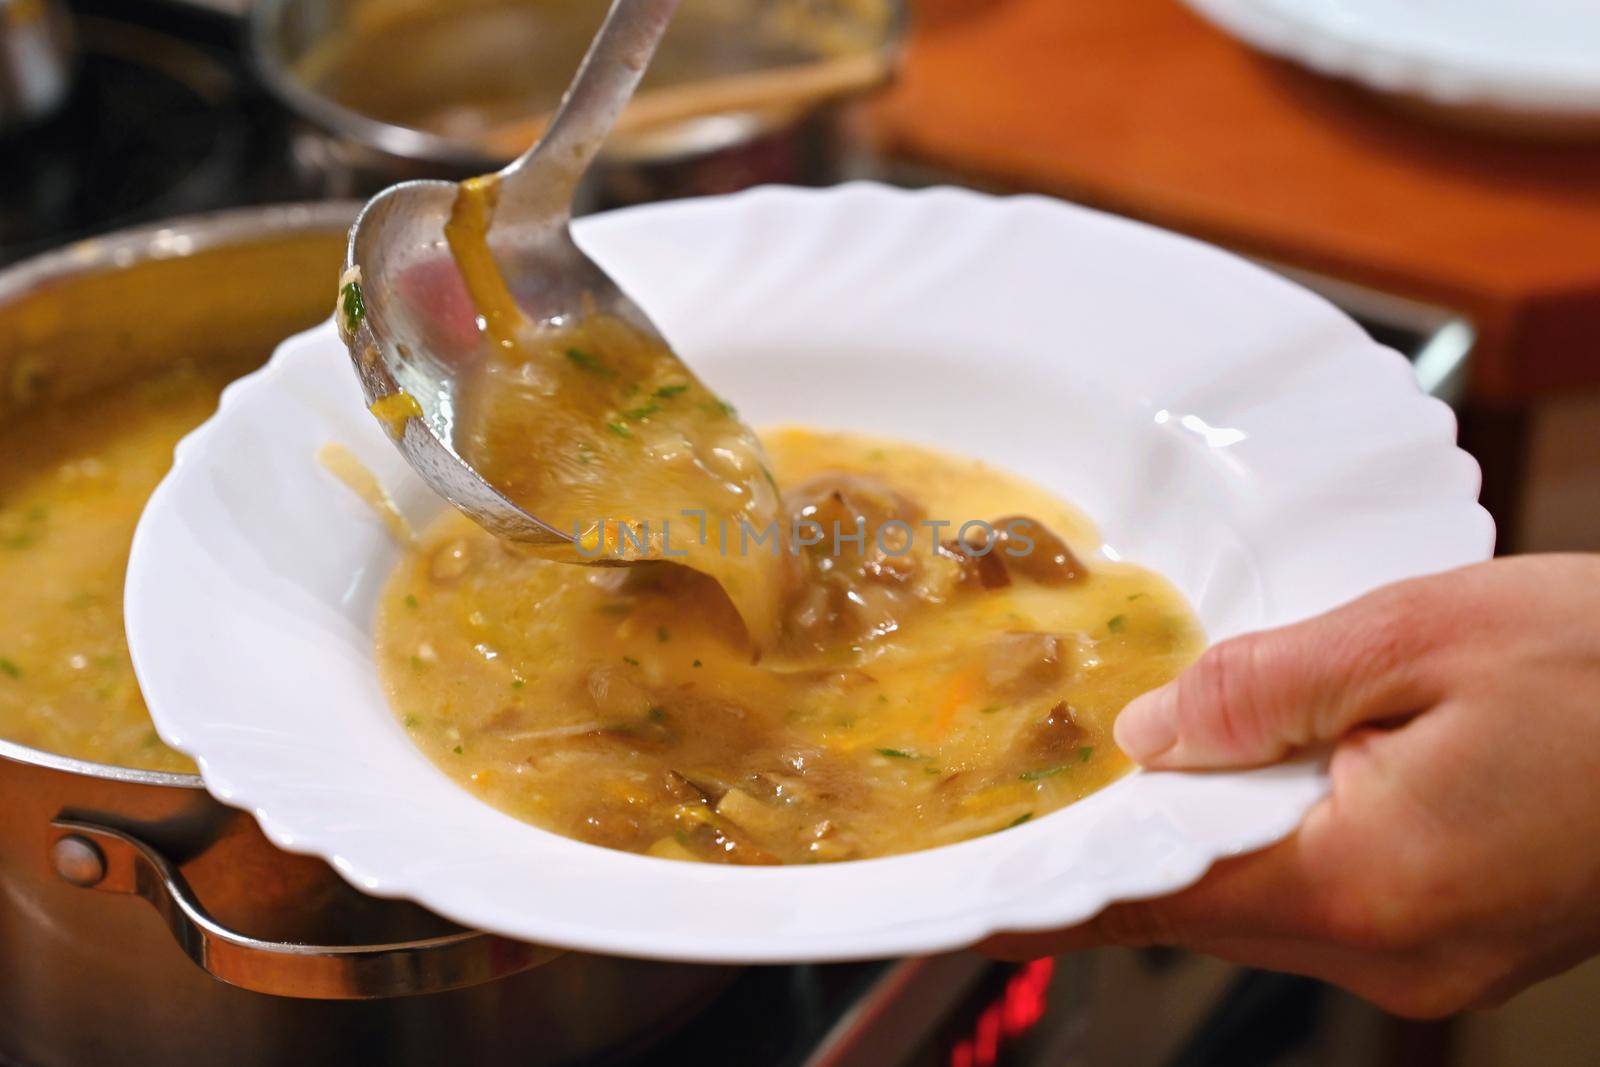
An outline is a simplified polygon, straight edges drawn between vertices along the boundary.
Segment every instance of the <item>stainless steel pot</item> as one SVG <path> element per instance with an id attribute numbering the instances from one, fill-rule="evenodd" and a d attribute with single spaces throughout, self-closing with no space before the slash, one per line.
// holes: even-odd
<path id="1" fill-rule="evenodd" d="M 416 178 L 460 179 L 500 167 L 509 160 L 468 139 L 445 136 L 344 103 L 319 80 L 315 70 L 342 67 L 341 52 L 374 26 L 416 17 L 418 12 L 447 11 L 463 19 L 473 12 L 519 4 L 568 12 L 585 5 L 596 26 L 606 5 L 600 0 L 450 0 L 455 6 L 405 0 L 255 0 L 250 13 L 250 53 L 264 84 L 303 121 L 292 148 L 301 173 L 326 196 L 366 196 L 395 181 Z M 621 152 L 609 147 L 586 177 L 579 195 L 579 210 L 592 210 L 682 196 L 728 192 L 762 183 L 818 184 L 839 179 L 848 162 L 840 108 L 836 102 L 784 111 L 714 115 L 673 125 Z M 564 86 L 589 39 L 580 15 L 559 43 L 546 44 L 541 57 L 513 55 L 528 20 L 512 20 L 502 42 L 493 41 L 490 26 L 479 26 L 470 47 L 461 48 L 472 64 L 446 59 L 446 22 L 440 20 L 405 41 L 408 52 L 382 53 L 385 69 L 421 70 L 406 84 L 451 84 L 475 77 L 487 85 L 502 82 L 523 64 L 550 63 L 555 93 Z M 704 62 L 715 63 L 718 52 L 743 48 L 744 25 L 785 6 L 796 10 L 783 16 L 820 24 L 832 37 L 848 36 L 858 47 L 892 57 L 898 51 L 904 23 L 904 0 L 703 0 L 699 7 L 742 12 L 725 39 L 684 50 Z M 671 54 L 675 29 L 669 33 L 657 65 Z"/>
<path id="2" fill-rule="evenodd" d="M 0 741 L 0 1060 L 41 1067 L 99 1064 L 565 1063 L 637 1043 L 685 1018 L 725 984 L 732 970 L 564 954 L 461 929 L 411 904 L 364 897 L 321 861 L 276 850 L 248 814 L 216 803 L 193 775 L 132 770 L 88 763 Z M 354 203 L 243 210 L 175 222 L 81 243 L 0 272 L 0 415 L 96 387 L 180 358 L 264 357 L 278 340 L 327 316 Z"/>

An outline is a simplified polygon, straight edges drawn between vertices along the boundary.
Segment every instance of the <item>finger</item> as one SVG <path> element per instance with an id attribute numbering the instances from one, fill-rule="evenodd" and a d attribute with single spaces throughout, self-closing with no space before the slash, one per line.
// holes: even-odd
<path id="1" fill-rule="evenodd" d="M 1229 639 L 1211 648 L 1178 679 L 1127 704 L 1115 724 L 1115 740 L 1131 758 L 1151 768 L 1204 768 L 1246 766 L 1274 762 L 1296 748 L 1338 738 L 1356 725 L 1415 714 L 1439 695 L 1440 687 L 1430 675 L 1429 652 L 1440 642 L 1437 620 L 1450 616 L 1458 583 L 1444 576 L 1389 587 L 1318 617 L 1291 626 Z"/>

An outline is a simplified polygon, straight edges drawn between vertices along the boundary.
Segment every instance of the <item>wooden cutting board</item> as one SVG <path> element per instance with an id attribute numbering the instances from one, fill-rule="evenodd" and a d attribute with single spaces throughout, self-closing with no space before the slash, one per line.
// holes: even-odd
<path id="1" fill-rule="evenodd" d="M 891 154 L 990 185 L 1047 192 L 1148 220 L 1241 250 L 1448 306 L 1472 315 L 1481 333 L 1472 386 L 1479 401 L 1522 402 L 1548 390 L 1600 384 L 1600 142 L 1548 143 L 1467 131 L 1408 114 L 1390 102 L 1257 54 L 1198 19 L 1174 0 L 924 0 L 901 77 L 868 114 L 871 131 Z"/>

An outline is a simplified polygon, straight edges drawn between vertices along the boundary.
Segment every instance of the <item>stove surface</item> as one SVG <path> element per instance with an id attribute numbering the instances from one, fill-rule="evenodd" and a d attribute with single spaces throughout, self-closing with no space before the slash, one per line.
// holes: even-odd
<path id="1" fill-rule="evenodd" d="M 82 53 L 72 94 L 63 109 L 42 124 L 0 138 L 0 265 L 82 238 L 140 222 L 227 207 L 299 198 L 307 191 L 288 163 L 286 118 L 251 82 L 237 48 L 237 26 L 193 11 L 133 0 L 120 4 L 80 4 L 76 26 Z M 115 14 L 93 14 L 97 6 Z"/>

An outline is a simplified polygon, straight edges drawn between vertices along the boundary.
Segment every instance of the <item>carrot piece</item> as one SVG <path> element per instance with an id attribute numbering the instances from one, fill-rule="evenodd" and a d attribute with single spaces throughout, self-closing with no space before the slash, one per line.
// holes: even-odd
<path id="1" fill-rule="evenodd" d="M 971 699 L 977 691 L 982 676 L 980 667 L 968 667 L 956 673 L 951 680 L 937 711 L 933 726 L 933 736 L 937 739 L 941 739 L 948 734 L 953 724 L 957 711 Z"/>

